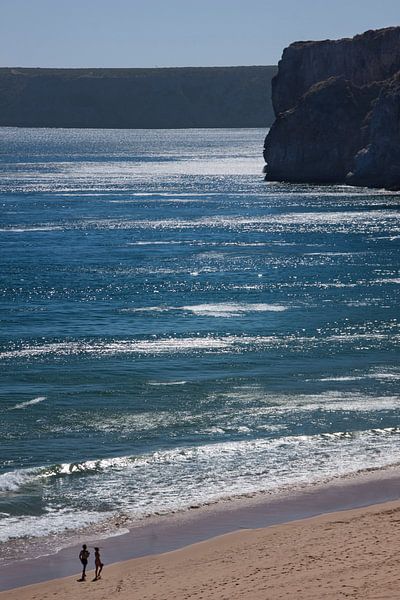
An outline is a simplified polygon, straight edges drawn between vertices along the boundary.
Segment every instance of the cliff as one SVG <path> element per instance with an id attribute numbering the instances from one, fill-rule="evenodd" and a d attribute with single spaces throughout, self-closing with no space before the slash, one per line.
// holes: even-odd
<path id="1" fill-rule="evenodd" d="M 272 85 L 272 99 L 276 120 L 265 140 L 264 157 L 266 162 L 266 179 L 293 182 L 326 183 L 346 183 L 400 190 L 400 26 L 363 33 L 350 39 L 313 42 L 297 42 L 285 49 Z"/>
<path id="2" fill-rule="evenodd" d="M 237 127 L 269 127 L 273 120 L 273 113 L 271 101 L 271 80 L 276 71 L 274 66 L 244 67 L 125 69 L 54 69 L 0 68 L 0 126 L 49 127 L 136 128 Z"/>

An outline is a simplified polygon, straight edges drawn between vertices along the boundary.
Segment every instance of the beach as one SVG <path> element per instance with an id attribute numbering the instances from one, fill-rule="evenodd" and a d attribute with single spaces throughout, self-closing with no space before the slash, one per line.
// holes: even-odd
<path id="1" fill-rule="evenodd" d="M 117 597 L 122 600 L 136 598 L 147 600 L 202 598 L 206 600 L 251 598 L 255 600 L 295 598 L 299 600 L 346 598 L 385 600 L 398 598 L 400 576 L 398 565 L 400 514 L 400 500 L 346 511 L 326 514 L 285 524 L 252 530 L 246 530 L 224 535 L 171 552 L 127 561 L 105 567 L 103 579 L 92 583 L 93 572 L 89 571 L 86 583 L 77 582 L 77 575 L 0 593 L 0 598 L 10 600 L 39 600 L 50 598 L 74 600 L 83 597 L 90 599 L 105 599 Z"/>
<path id="2" fill-rule="evenodd" d="M 398 599 L 397 555 L 399 542 L 396 533 L 400 523 L 399 476 L 397 466 L 389 470 L 365 472 L 351 478 L 344 478 L 299 490 L 290 489 L 279 497 L 260 496 L 189 511 L 139 525 L 120 535 L 104 539 L 97 539 L 89 534 L 81 542 L 87 542 L 91 553 L 86 582 L 80 583 L 79 544 L 32 560 L 22 560 L 0 568 L 1 599 L 40 600 L 51 597 L 71 600 L 82 597 L 107 599 L 111 597 L 156 599 L 181 598 L 200 598 L 204 600 L 222 598 L 276 599 L 293 597 L 301 599 L 342 598 Z M 100 546 L 102 559 L 106 564 L 101 581 L 94 581 L 94 546 Z"/>

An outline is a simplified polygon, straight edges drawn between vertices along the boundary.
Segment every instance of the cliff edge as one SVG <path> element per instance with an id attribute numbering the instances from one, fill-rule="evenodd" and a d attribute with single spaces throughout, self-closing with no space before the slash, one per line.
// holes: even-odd
<path id="1" fill-rule="evenodd" d="M 266 138 L 264 150 L 266 180 L 314 183 L 343 183 L 400 190 L 400 26 L 366 32 L 348 39 L 302 42 L 295 42 L 284 50 L 277 74 L 272 81 L 272 98 L 275 120 Z"/>

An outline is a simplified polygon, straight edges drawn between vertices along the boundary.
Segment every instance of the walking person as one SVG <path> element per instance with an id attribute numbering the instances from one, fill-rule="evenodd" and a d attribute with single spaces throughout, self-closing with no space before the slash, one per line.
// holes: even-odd
<path id="1" fill-rule="evenodd" d="M 101 573 L 104 565 L 103 564 L 101 560 L 99 549 L 98 547 L 95 547 L 95 577 L 93 581 L 95 581 L 99 579 L 101 579 Z"/>
<path id="2" fill-rule="evenodd" d="M 87 549 L 87 545 L 83 543 L 82 550 L 80 551 L 79 558 L 80 559 L 82 566 L 82 572 L 81 579 L 77 580 L 82 582 L 85 581 L 86 577 L 86 570 L 90 553 Z"/>

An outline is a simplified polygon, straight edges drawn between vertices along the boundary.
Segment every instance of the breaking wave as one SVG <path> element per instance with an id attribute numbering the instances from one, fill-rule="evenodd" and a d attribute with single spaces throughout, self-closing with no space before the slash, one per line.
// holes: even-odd
<path id="1" fill-rule="evenodd" d="M 178 307 L 166 306 L 135 307 L 122 309 L 122 312 L 130 312 L 134 313 L 149 312 L 153 312 L 158 313 L 171 311 L 188 312 L 198 316 L 226 318 L 237 317 L 250 313 L 257 312 L 282 312 L 288 310 L 287 306 L 275 304 L 255 303 L 237 303 L 230 302 L 226 303 L 207 303 L 196 305 L 189 305 Z"/>
<path id="2" fill-rule="evenodd" d="M 16 404 L 16 405 L 10 408 L 10 410 L 21 409 L 27 408 L 27 407 L 38 404 L 46 400 L 46 396 L 41 396 L 31 400 Z"/>

